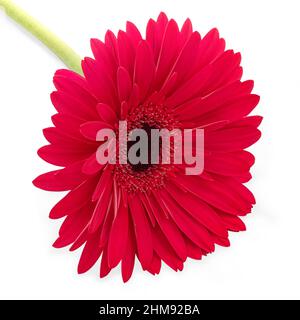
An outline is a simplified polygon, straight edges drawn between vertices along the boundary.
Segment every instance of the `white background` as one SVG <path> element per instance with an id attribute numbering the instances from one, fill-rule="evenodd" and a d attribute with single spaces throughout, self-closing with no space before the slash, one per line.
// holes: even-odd
<path id="1" fill-rule="evenodd" d="M 50 103 L 49 94 L 53 89 L 52 76 L 56 69 L 63 67 L 62 63 L 34 39 L 1 13 L 0 22 L 0 139 L 1 143 L 0 172 L 0 298 L 55 299 L 225 299 L 300 298 L 300 211 L 299 207 L 300 155 L 299 149 L 300 111 L 299 95 L 300 89 L 300 40 L 299 0 L 272 1 L 252 0 L 245 1 L 189 0 L 184 1 L 164 0 L 109 0 L 105 1 L 95 0 L 74 1 L 58 0 L 45 1 L 19 0 L 17 2 L 52 29 L 82 55 L 90 55 L 89 38 L 96 37 L 103 39 L 106 28 L 110 28 L 114 31 L 124 27 L 126 20 L 132 20 L 144 31 L 148 18 L 157 16 L 161 9 L 181 23 L 187 17 L 191 18 L 195 28 L 203 34 L 213 27 L 218 27 L 222 36 L 227 40 L 227 47 L 243 53 L 244 79 L 255 79 L 255 92 L 261 95 L 261 103 L 255 112 L 265 117 L 262 125 L 263 137 L 252 150 L 258 159 L 252 171 L 254 178 L 249 186 L 256 196 L 257 202 L 252 214 L 244 219 L 247 225 L 247 232 L 231 235 L 231 248 L 217 248 L 215 253 L 200 261 L 188 260 L 183 272 L 176 273 L 164 266 L 160 275 L 155 277 L 136 267 L 132 278 L 127 284 L 123 284 L 119 270 L 115 270 L 105 279 L 98 279 L 98 265 L 85 275 L 77 275 L 76 270 L 80 252 L 68 253 L 67 249 L 58 250 L 51 247 L 61 222 L 48 220 L 48 211 L 62 195 L 44 192 L 34 188 L 31 182 L 35 176 L 52 168 L 37 157 L 36 150 L 45 143 L 42 134 L 42 128 L 49 126 L 54 109 Z"/>

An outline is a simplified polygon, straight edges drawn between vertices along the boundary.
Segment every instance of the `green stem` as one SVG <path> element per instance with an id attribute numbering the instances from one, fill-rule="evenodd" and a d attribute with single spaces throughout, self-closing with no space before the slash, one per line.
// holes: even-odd
<path id="1" fill-rule="evenodd" d="M 0 7 L 4 8 L 7 15 L 10 17 L 27 30 L 38 39 L 53 52 L 56 56 L 62 60 L 67 67 L 73 70 L 78 73 L 82 74 L 81 61 L 81 57 L 71 48 L 53 33 L 50 31 L 37 20 L 31 16 L 22 9 L 15 4 L 10 0 L 0 0 Z"/>

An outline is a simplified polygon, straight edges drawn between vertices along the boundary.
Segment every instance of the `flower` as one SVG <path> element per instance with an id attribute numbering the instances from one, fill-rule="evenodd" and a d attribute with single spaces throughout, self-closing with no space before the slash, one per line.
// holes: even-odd
<path id="1" fill-rule="evenodd" d="M 225 48 L 225 42 L 219 35 L 217 29 L 213 29 L 202 38 L 198 32 L 193 31 L 191 21 L 187 19 L 180 30 L 175 21 L 161 13 L 156 21 L 150 19 L 147 25 L 146 36 L 144 40 L 134 24 L 127 22 L 126 31 L 121 31 L 115 36 L 111 31 L 107 31 L 104 42 L 97 39 L 90 40 L 94 58 L 85 58 L 82 62 L 83 76 L 69 70 L 58 70 L 53 77 L 56 91 L 51 94 L 51 100 L 57 112 L 52 118 L 54 127 L 44 129 L 43 134 L 50 144 L 39 149 L 38 155 L 47 162 L 63 168 L 40 175 L 33 181 L 34 185 L 47 191 L 69 191 L 50 211 L 50 218 L 55 219 L 65 218 L 53 247 L 59 248 L 70 245 L 71 252 L 84 245 L 78 267 L 78 273 L 85 273 L 101 258 L 100 276 L 104 277 L 120 263 L 124 282 L 132 276 L 136 256 L 143 269 L 153 274 L 159 274 L 162 261 L 176 271 L 183 269 L 183 264 L 187 258 L 198 259 L 214 251 L 215 245 L 229 246 L 228 231 L 245 231 L 245 225 L 239 217 L 249 213 L 255 201 L 254 196 L 243 184 L 251 179 L 249 171 L 254 162 L 253 154 L 244 150 L 260 139 L 260 132 L 257 128 L 262 120 L 261 116 L 248 116 L 259 102 L 259 97 L 252 93 L 253 81 L 242 81 L 241 55 Z M 205 138 L 204 171 L 199 175 L 186 175 L 181 165 L 164 165 L 100 164 L 96 157 L 99 143 L 96 138 L 97 132 L 103 128 L 117 129 L 118 120 L 126 120 L 130 128 L 148 127 L 159 128 L 204 129 Z"/>

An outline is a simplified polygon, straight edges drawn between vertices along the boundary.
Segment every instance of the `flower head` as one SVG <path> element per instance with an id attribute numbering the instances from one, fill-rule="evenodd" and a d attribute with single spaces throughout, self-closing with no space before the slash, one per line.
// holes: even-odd
<path id="1" fill-rule="evenodd" d="M 104 277 L 121 262 L 123 281 L 130 279 L 137 257 L 143 268 L 153 274 L 159 274 L 162 261 L 176 271 L 183 269 L 183 264 L 187 258 L 198 259 L 214 251 L 215 245 L 229 246 L 228 231 L 240 231 L 246 229 L 240 217 L 250 212 L 255 200 L 252 194 L 243 184 L 251 178 L 249 171 L 254 162 L 254 155 L 244 150 L 260 139 L 260 132 L 257 128 L 262 120 L 260 116 L 248 116 L 259 102 L 259 96 L 252 94 L 253 81 L 242 81 L 241 55 L 225 48 L 225 42 L 214 28 L 202 38 L 198 32 L 194 31 L 188 18 L 180 29 L 175 21 L 161 13 L 156 21 L 149 19 L 145 40 L 133 23 L 127 22 L 126 31 L 119 31 L 116 36 L 108 30 L 104 42 L 92 38 L 91 43 L 94 58 L 85 58 L 82 62 L 83 76 L 68 70 L 58 70 L 53 77 L 56 90 L 50 95 L 57 112 L 52 118 L 54 127 L 44 129 L 44 135 L 50 144 L 41 148 L 38 153 L 43 160 L 63 168 L 40 175 L 34 181 L 35 186 L 50 191 L 69 191 L 54 207 L 49 216 L 54 219 L 65 218 L 53 247 L 70 246 L 71 251 L 84 246 L 78 266 L 78 273 L 86 272 L 100 259 L 100 276 Z M 101 143 L 97 139 L 97 132 L 106 127 L 117 133 L 120 120 L 127 122 L 128 129 L 183 129 L 194 130 L 199 128 L 204 130 L 204 171 L 198 175 L 185 175 L 184 165 L 177 164 L 101 163 L 97 160 L 97 151 Z"/>

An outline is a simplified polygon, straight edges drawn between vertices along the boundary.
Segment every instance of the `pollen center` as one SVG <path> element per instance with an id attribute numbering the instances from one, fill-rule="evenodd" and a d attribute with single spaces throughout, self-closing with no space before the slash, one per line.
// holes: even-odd
<path id="1" fill-rule="evenodd" d="M 152 129 L 156 129 L 155 127 L 151 127 L 148 123 L 144 123 L 142 127 L 142 128 L 147 134 L 147 153 L 145 156 L 147 159 L 147 163 L 144 163 L 140 162 L 136 164 L 131 162 L 130 158 L 127 151 L 127 160 L 131 167 L 134 172 L 140 172 L 145 171 L 150 167 L 152 166 L 151 161 L 151 152 L 154 150 L 151 150 L 152 141 L 151 136 L 151 131 Z M 127 149 L 128 151 L 135 142 L 133 141 L 128 141 L 127 144 Z M 137 155 L 138 156 L 140 156 L 140 150 L 138 150 Z"/>
<path id="2" fill-rule="evenodd" d="M 151 164 L 151 153 L 153 157 L 153 150 L 151 150 L 152 141 L 151 140 L 151 129 L 167 129 L 171 131 L 177 127 L 177 122 L 169 111 L 165 106 L 148 103 L 139 106 L 132 110 L 130 112 L 127 119 L 127 127 L 128 133 L 135 129 L 143 129 L 147 135 L 147 159 L 146 163 L 132 163 L 129 155 L 129 151 L 132 146 L 140 140 L 127 142 L 127 164 L 122 164 L 118 163 L 115 167 L 115 175 L 119 185 L 131 193 L 140 191 L 141 192 L 146 192 L 153 189 L 161 188 L 164 184 L 166 177 L 173 171 L 174 166 L 170 164 Z M 139 151 L 137 151 L 137 156 L 140 156 Z"/>

